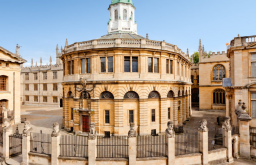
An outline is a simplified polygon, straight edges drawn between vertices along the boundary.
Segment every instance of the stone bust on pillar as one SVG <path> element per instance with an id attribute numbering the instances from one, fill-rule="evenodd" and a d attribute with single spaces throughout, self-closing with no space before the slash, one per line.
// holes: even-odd
<path id="1" fill-rule="evenodd" d="M 198 127 L 198 131 L 205 132 L 209 131 L 208 130 L 207 125 L 207 120 L 205 119 L 204 118 L 201 122 L 201 124 L 199 128 Z"/>
<path id="2" fill-rule="evenodd" d="M 28 135 L 29 137 L 30 131 L 32 131 L 32 129 L 31 125 L 29 121 L 25 121 L 24 124 L 23 136 L 27 137 Z"/>
<path id="3" fill-rule="evenodd" d="M 232 129 L 232 128 L 230 124 L 230 119 L 231 118 L 227 117 L 224 122 L 222 126 L 223 129 L 227 131 L 231 131 Z"/>
<path id="4" fill-rule="evenodd" d="M 53 131 L 51 135 L 51 137 L 57 137 L 58 136 L 60 131 L 59 127 L 59 123 L 58 122 L 54 122 L 53 127 Z"/>
<path id="5" fill-rule="evenodd" d="M 131 138 L 132 137 L 136 137 L 135 123 L 134 125 L 134 123 L 130 123 L 130 129 L 128 133 L 128 137 Z"/>
<path id="6" fill-rule="evenodd" d="M 169 138 L 174 138 L 175 136 L 175 132 L 173 128 L 174 126 L 173 127 L 173 123 L 174 122 L 170 121 L 167 123 L 167 127 L 168 127 L 165 132 L 168 139 Z"/>
<path id="7" fill-rule="evenodd" d="M 5 132 L 9 130 L 11 130 L 11 126 L 10 121 L 8 118 L 5 118 L 3 122 L 3 127 L 4 125 L 3 131 Z"/>
<path id="8" fill-rule="evenodd" d="M 89 139 L 90 140 L 95 140 L 96 138 L 96 133 L 97 135 L 95 128 L 95 123 L 91 123 L 90 126 Z"/>

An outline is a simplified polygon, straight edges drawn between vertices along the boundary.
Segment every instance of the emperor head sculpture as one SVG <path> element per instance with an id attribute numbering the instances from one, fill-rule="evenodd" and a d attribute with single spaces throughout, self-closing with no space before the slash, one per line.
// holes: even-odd
<path id="1" fill-rule="evenodd" d="M 130 123 L 130 129 L 128 133 L 128 134 L 129 139 L 131 137 L 136 137 L 135 123 L 134 125 L 134 123 Z"/>
<path id="2" fill-rule="evenodd" d="M 205 119 L 204 118 L 201 122 L 201 124 L 199 128 L 197 129 L 202 132 L 207 132 L 208 131 L 207 124 L 207 120 Z"/>
<path id="3" fill-rule="evenodd" d="M 167 136 L 167 138 L 174 138 L 175 136 L 175 132 L 173 128 L 173 122 L 171 121 L 170 120 L 167 124 L 167 128 L 165 132 Z"/>

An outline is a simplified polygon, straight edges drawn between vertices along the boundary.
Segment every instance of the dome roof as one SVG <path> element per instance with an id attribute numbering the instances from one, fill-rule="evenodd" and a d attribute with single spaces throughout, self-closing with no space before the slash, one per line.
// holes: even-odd
<path id="1" fill-rule="evenodd" d="M 103 36 L 98 39 L 118 39 L 116 38 L 125 39 L 145 39 L 144 37 L 136 34 L 128 33 L 121 32 L 117 32 L 115 33 L 111 33 Z"/>
<path id="2" fill-rule="evenodd" d="M 112 0 L 111 3 L 112 4 L 121 3 L 125 3 L 130 4 L 134 6 L 134 5 L 132 1 L 133 0 Z"/>

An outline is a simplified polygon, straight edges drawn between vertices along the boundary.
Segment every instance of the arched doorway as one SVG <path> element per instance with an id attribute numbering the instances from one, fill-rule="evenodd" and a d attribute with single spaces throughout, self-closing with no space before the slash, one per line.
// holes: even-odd
<path id="1" fill-rule="evenodd" d="M 192 91 L 192 107 L 195 108 L 199 108 L 199 89 L 197 88 L 193 88 Z"/>

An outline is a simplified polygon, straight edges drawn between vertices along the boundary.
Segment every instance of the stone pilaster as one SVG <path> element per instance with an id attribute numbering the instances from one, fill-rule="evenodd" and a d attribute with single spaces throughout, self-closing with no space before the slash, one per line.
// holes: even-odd
<path id="1" fill-rule="evenodd" d="M 167 103 L 167 98 L 161 98 L 161 103 L 160 118 L 160 132 L 164 132 L 166 128 L 166 124 L 168 120 L 168 116 Z"/>
<path id="2" fill-rule="evenodd" d="M 148 108 L 148 104 L 147 99 L 140 99 L 139 102 L 140 111 L 139 112 L 139 134 L 142 135 L 150 133 L 148 129 L 148 114 L 149 116 L 148 112 L 149 114 Z"/>
<path id="3" fill-rule="evenodd" d="M 92 115 L 91 116 L 91 122 L 95 123 L 96 128 L 95 128 L 98 133 L 99 133 L 100 128 L 99 121 L 100 116 L 99 109 L 99 100 L 93 99 L 91 103 L 91 109 L 94 111 Z"/>
<path id="4" fill-rule="evenodd" d="M 173 104 L 174 118 L 173 116 L 174 120 L 174 125 L 177 126 L 178 126 L 178 97 L 174 97 L 173 100 Z"/>
<path id="5" fill-rule="evenodd" d="M 124 114 L 123 109 L 123 100 L 116 100 L 118 99 L 114 100 L 114 105 L 115 103 L 114 109 L 115 107 L 115 111 L 114 116 L 115 114 L 114 123 L 114 134 L 119 134 L 121 133 L 121 129 L 123 129 Z"/>

